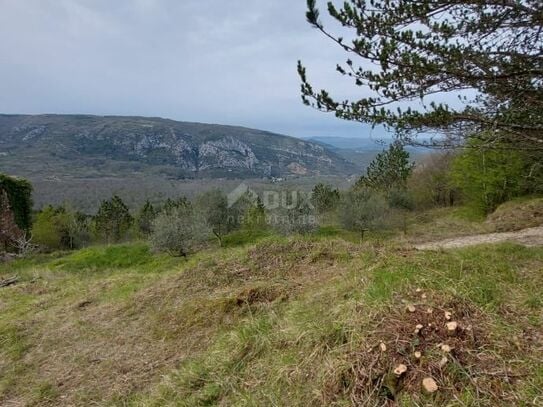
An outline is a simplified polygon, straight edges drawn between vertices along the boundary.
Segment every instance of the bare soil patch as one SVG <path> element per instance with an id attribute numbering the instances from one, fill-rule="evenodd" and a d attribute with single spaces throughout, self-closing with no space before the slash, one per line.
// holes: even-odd
<path id="1" fill-rule="evenodd" d="M 449 249 L 466 247 L 481 244 L 489 244 L 507 242 L 513 242 L 528 246 L 538 246 L 543 245 L 543 226 L 530 228 L 512 232 L 481 234 L 448 239 L 420 244 L 415 246 L 416 249 L 421 250 L 430 250 Z"/>

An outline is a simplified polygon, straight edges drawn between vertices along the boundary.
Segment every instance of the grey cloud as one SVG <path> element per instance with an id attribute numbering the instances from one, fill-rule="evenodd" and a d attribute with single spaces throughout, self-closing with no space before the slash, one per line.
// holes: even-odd
<path id="1" fill-rule="evenodd" d="M 300 58 L 311 68 L 312 78 L 322 86 L 331 86 L 349 97 L 353 95 L 353 86 L 335 74 L 335 64 L 346 58 L 342 53 L 305 22 L 305 0 L 41 0 L 0 0 L 0 78 L 0 113 L 67 113 L 122 114 L 159 116 L 182 120 L 244 125 L 299 136 L 323 135 L 362 136 L 369 134 L 369 127 L 345 122 L 302 106 L 300 101 L 296 62 Z"/>

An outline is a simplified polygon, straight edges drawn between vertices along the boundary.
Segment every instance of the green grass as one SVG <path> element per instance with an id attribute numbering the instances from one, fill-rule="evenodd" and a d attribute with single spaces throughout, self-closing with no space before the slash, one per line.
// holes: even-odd
<path id="1" fill-rule="evenodd" d="M 155 258 L 150 251 L 149 247 L 144 244 L 134 244 L 132 245 L 106 246 L 83 249 L 68 255 L 52 263 L 53 268 L 76 272 L 85 271 L 91 272 L 94 271 L 100 271 L 106 269 L 125 269 L 143 266 L 155 261 Z"/>
<path id="2" fill-rule="evenodd" d="M 535 341 L 543 326 L 543 248 L 527 248 L 510 244 L 482 246 L 444 252 L 416 252 L 392 241 L 370 238 L 362 244 L 345 232 L 330 227 L 321 229 L 315 237 L 288 237 L 242 234 L 231 236 L 226 248 L 203 251 L 186 260 L 151 253 L 144 243 L 94 247 L 71 253 L 41 256 L 1 266 L 0 278 L 16 273 L 22 277 L 20 284 L 0 289 L 0 405 L 16 402 L 23 405 L 107 405 L 130 406 L 281 405 L 350 405 L 351 398 L 357 396 L 358 377 L 352 374 L 380 339 L 381 320 L 401 321 L 405 299 L 412 301 L 416 289 L 423 289 L 438 306 L 454 300 L 479 319 L 485 356 L 497 359 L 497 366 L 448 366 L 443 380 L 456 380 L 458 387 L 444 385 L 440 395 L 429 399 L 407 388 L 400 393 L 401 405 L 517 405 L 527 405 L 543 396 L 543 372 L 539 366 L 543 353 Z M 496 381 L 503 398 L 486 391 L 484 376 L 477 387 L 469 378 L 477 370 L 501 370 L 505 364 L 520 376 L 510 384 Z M 391 326 L 389 334 L 395 337 L 402 327 Z M 383 399 L 373 396 L 372 403 L 382 405 Z"/>
<path id="3" fill-rule="evenodd" d="M 227 248 L 231 247 L 242 246 L 250 244 L 253 244 L 258 241 L 274 235 L 273 231 L 258 229 L 256 230 L 242 230 L 231 233 L 224 237 L 223 242 L 223 247 Z"/>

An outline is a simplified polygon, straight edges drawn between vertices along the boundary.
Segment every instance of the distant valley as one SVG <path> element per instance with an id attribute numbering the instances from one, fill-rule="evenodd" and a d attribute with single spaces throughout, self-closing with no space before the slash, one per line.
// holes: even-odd
<path id="1" fill-rule="evenodd" d="M 36 189 L 35 197 L 38 208 L 45 202 L 61 203 L 65 200 L 72 202 L 96 202 L 115 192 L 124 192 L 129 202 L 132 195 L 136 195 L 135 204 L 139 204 L 142 199 L 184 194 L 211 185 L 226 186 L 235 185 L 237 180 L 256 180 L 260 183 L 301 178 L 334 178 L 334 184 L 360 172 L 360 167 L 338 151 L 319 142 L 300 139 L 249 128 L 197 123 L 181 122 L 159 118 L 73 115 L 0 115 L 0 172 L 26 177 L 32 181 Z"/>

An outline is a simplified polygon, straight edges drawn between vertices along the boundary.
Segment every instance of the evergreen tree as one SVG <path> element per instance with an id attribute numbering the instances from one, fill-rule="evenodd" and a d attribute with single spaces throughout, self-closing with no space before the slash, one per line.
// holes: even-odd
<path id="1" fill-rule="evenodd" d="M 114 195 L 110 200 L 102 201 L 101 205 L 95 217 L 96 230 L 98 234 L 100 234 L 106 242 L 117 242 L 121 240 L 129 229 L 133 222 L 133 218 L 130 214 L 128 209 L 120 197 Z"/>
<path id="2" fill-rule="evenodd" d="M 347 0 L 337 7 L 333 1 L 328 2 L 328 14 L 341 28 L 341 34 L 337 34 L 322 22 L 315 0 L 308 0 L 307 20 L 352 57 L 336 68 L 339 74 L 351 80 L 364 96 L 357 100 L 340 100 L 327 91 L 315 89 L 308 79 L 306 68 L 299 61 L 298 70 L 302 82 L 301 91 L 303 102 L 323 111 L 334 112 L 338 118 L 385 126 L 398 132 L 407 140 L 414 142 L 417 134 L 436 131 L 449 136 L 444 139 L 432 140 L 434 144 L 449 146 L 464 145 L 464 137 L 478 137 L 486 148 L 493 148 L 497 140 L 509 148 L 543 151 L 543 2 L 539 0 L 477 0 L 467 1 L 443 0 Z M 463 103 L 445 103 L 444 94 L 461 97 Z M 423 103 L 409 103 L 417 100 Z"/>
<path id="3" fill-rule="evenodd" d="M 152 224 L 157 215 L 157 212 L 151 202 L 147 200 L 140 210 L 137 216 L 137 224 L 139 231 L 142 235 L 147 236 L 151 233 L 152 229 Z"/>
<path id="4" fill-rule="evenodd" d="M 500 204 L 529 191 L 526 184 L 533 182 L 528 176 L 529 172 L 534 175 L 530 164 L 520 152 L 503 149 L 469 148 L 457 156 L 453 163 L 452 175 L 454 183 L 460 190 L 466 203 L 481 214 L 487 214 L 493 211 Z M 478 143 L 473 141 L 469 145 Z M 542 179 L 539 178 L 539 185 Z"/>
<path id="5" fill-rule="evenodd" d="M 400 142 L 396 141 L 390 145 L 389 149 L 378 154 L 375 159 L 371 162 L 366 171 L 366 175 L 361 177 L 357 182 L 356 187 L 361 188 L 367 188 L 371 190 L 380 191 L 388 195 L 394 190 L 405 189 L 407 181 L 413 170 L 414 164 L 409 161 L 409 154 Z"/>
<path id="6" fill-rule="evenodd" d="M 246 211 L 244 217 L 243 228 L 250 231 L 261 231 L 267 228 L 266 210 L 264 205 L 260 197 L 257 197 L 255 202 L 253 206 L 249 207 Z"/>
<path id="7" fill-rule="evenodd" d="M 16 241 L 24 237 L 24 233 L 16 223 L 14 214 L 9 203 L 9 198 L 6 191 L 0 188 L 0 250 L 7 250 L 15 246 Z"/>
<path id="8" fill-rule="evenodd" d="M 311 200 L 312 203 L 316 209 L 317 213 L 321 214 L 331 210 L 335 208 L 338 203 L 340 199 L 339 189 L 333 189 L 330 185 L 326 185 L 322 183 L 319 183 L 313 188 Z"/>
<path id="9" fill-rule="evenodd" d="M 20 229 L 27 232 L 30 228 L 32 223 L 32 208 L 33 204 L 32 197 L 32 185 L 27 180 L 8 176 L 0 173 L 0 192 L 5 190 L 9 201 L 9 206 L 14 215 L 15 222 Z"/>
<path id="10" fill-rule="evenodd" d="M 188 208 L 192 206 L 190 201 L 185 197 L 180 197 L 176 199 L 175 200 L 170 198 L 167 199 L 162 207 L 161 211 L 166 213 L 170 213 L 173 209 L 181 209 Z"/>

